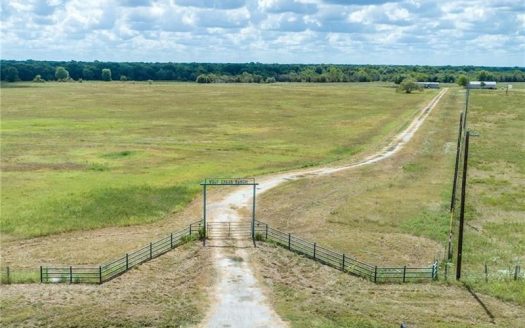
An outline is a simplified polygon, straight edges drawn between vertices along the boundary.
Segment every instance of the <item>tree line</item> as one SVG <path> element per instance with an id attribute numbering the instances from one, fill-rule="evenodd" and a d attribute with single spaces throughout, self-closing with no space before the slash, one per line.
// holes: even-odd
<path id="1" fill-rule="evenodd" d="M 1 81 L 30 81 L 103 80 L 131 80 L 142 81 L 151 80 L 174 81 L 195 81 L 199 83 L 261 83 L 284 82 L 366 82 L 381 81 L 399 83 L 408 78 L 418 81 L 426 81 L 448 83 L 458 82 L 461 77 L 471 80 L 506 82 L 525 82 L 525 67 L 444 66 L 369 65 L 291 64 L 233 63 L 166 63 L 120 62 L 39 61 L 29 60 L 24 61 L 0 60 L 0 67 Z"/>

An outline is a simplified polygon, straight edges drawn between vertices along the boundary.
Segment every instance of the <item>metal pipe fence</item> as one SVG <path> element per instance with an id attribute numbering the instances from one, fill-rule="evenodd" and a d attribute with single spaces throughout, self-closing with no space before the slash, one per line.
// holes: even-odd
<path id="1" fill-rule="evenodd" d="M 182 230 L 172 233 L 139 249 L 104 263 L 98 266 L 64 266 L 60 267 L 40 266 L 40 283 L 96 283 L 101 284 L 110 280 L 143 263 L 153 259 L 167 252 L 172 249 L 185 243 L 190 240 L 195 235 L 200 236 L 200 231 L 203 227 L 202 221 L 197 221 Z"/>
<path id="2" fill-rule="evenodd" d="M 286 233 L 272 228 L 267 224 L 256 220 L 255 227 L 256 239 L 272 242 L 289 250 L 306 256 L 324 264 L 345 272 L 368 279 L 374 282 L 411 282 L 437 279 L 438 275 L 438 262 L 436 261 L 429 267 L 418 268 L 410 267 L 379 267 L 357 260 L 351 256 L 328 249 L 317 244 L 297 237 L 289 233 Z"/>

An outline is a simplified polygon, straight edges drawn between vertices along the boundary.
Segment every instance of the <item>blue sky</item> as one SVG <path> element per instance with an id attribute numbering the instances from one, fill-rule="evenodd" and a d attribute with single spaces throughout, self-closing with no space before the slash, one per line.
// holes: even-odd
<path id="1" fill-rule="evenodd" d="M 133 61 L 162 62 L 242 62 L 289 63 L 394 64 L 525 66 L 525 0 L 470 0 L 466 1 L 412 0 L 392 1 L 380 0 L 147 0 L 1 0 L 1 59 Z"/>

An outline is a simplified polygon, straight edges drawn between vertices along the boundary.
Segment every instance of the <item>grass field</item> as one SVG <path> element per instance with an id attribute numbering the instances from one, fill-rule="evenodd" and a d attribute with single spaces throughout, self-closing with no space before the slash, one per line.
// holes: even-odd
<path id="1" fill-rule="evenodd" d="M 434 258 L 443 259 L 448 234 L 450 193 L 459 115 L 464 106 L 464 91 L 454 87 L 442 101 L 411 143 L 396 156 L 376 165 L 347 171 L 331 176 L 290 182 L 260 197 L 258 217 L 279 229 L 292 232 L 323 245 L 352 254 L 358 258 L 380 265 L 429 264 Z M 506 97 L 503 91 L 472 91 L 469 127 L 480 132 L 480 137 L 471 139 L 471 170 L 469 174 L 467 225 L 465 234 L 463 284 L 453 283 L 453 272 L 448 281 L 429 294 L 424 293 L 425 288 L 405 286 L 395 293 L 410 293 L 412 299 L 427 296 L 444 303 L 449 302 L 452 287 L 461 290 L 465 299 L 477 297 L 491 299 L 490 303 L 478 304 L 479 308 L 486 305 L 488 313 L 480 315 L 478 324 L 469 318 L 469 309 L 450 306 L 448 316 L 463 318 L 449 322 L 433 322 L 431 318 L 421 325 L 423 309 L 412 309 L 398 305 L 417 326 L 455 327 L 492 325 L 491 314 L 501 326 L 519 326 L 517 319 L 509 320 L 503 307 L 512 307 L 523 315 L 525 311 L 525 282 L 500 278 L 485 283 L 483 277 L 483 263 L 488 262 L 490 270 L 504 270 L 518 263 L 522 265 L 525 259 L 524 245 L 525 209 L 523 204 L 524 160 L 524 117 L 525 89 L 516 88 L 514 93 Z M 298 328 L 303 322 L 319 322 L 305 326 L 318 327 L 332 327 L 343 326 L 352 319 L 363 318 L 362 313 L 354 317 L 348 311 L 330 310 L 345 303 L 345 288 L 330 297 L 320 292 L 321 300 L 314 300 L 300 291 L 305 287 L 289 279 L 283 279 L 278 272 L 272 277 L 267 273 L 261 273 L 267 276 L 277 308 L 282 316 L 289 318 Z M 371 314 L 361 326 L 383 326 L 392 321 L 375 317 Z M 308 311 L 301 311 L 296 304 L 302 304 L 303 298 L 312 303 Z M 388 300 L 392 291 L 376 291 Z M 393 313 L 399 310 L 386 304 L 384 311 Z M 293 271 L 313 274 L 302 266 Z M 484 293 L 515 304 L 509 304 L 479 293 Z M 317 321 L 312 316 L 313 312 L 318 317 Z M 356 298 L 357 303 L 365 299 Z"/>
<path id="2" fill-rule="evenodd" d="M 401 128 L 411 115 L 434 95 L 433 90 L 409 95 L 397 93 L 391 88 L 375 84 L 314 85 L 310 84 L 230 85 L 99 83 L 64 83 L 28 84 L 2 84 L 1 161 L 2 168 L 1 229 L 4 240 L 39 236 L 68 231 L 153 222 L 183 208 L 198 191 L 198 182 L 206 176 L 251 176 L 269 172 L 313 165 L 345 158 L 374 147 Z"/>
<path id="3" fill-rule="evenodd" d="M 525 281 L 511 283 L 499 280 L 506 280 L 513 275 L 515 266 L 525 267 L 525 89 L 525 85 L 518 83 L 506 97 L 503 91 L 494 92 L 475 90 L 470 93 L 469 127 L 479 133 L 479 137 L 472 137 L 470 142 L 467 200 L 467 210 L 464 243 L 464 264 L 465 280 L 474 288 L 497 295 L 504 299 L 518 301 L 525 306 Z M 484 282 L 484 267 L 485 263 L 491 276 L 499 275 L 501 279 L 490 279 L 488 284 Z"/>

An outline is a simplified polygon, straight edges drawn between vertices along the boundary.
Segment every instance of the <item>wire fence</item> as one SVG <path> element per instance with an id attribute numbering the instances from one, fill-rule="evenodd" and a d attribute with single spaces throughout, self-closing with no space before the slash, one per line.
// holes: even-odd
<path id="1" fill-rule="evenodd" d="M 496 264 L 482 264 L 484 265 L 468 266 L 462 270 L 462 280 L 466 280 L 478 282 L 512 281 L 525 280 L 525 272 L 521 266 L 522 265 L 517 264 L 505 266 Z M 455 266 L 450 262 L 445 264 L 444 273 L 444 280 L 455 279 Z"/>
<path id="2" fill-rule="evenodd" d="M 272 228 L 267 224 L 256 220 L 255 232 L 257 240 L 262 240 L 272 242 L 289 250 L 306 256 L 312 259 L 342 271 L 365 278 L 377 283 L 382 282 L 415 282 L 429 280 L 436 280 L 438 276 L 438 263 L 436 260 L 430 267 L 418 268 L 404 266 L 402 267 L 380 267 L 363 262 L 356 259 L 343 253 L 339 253 L 321 246 L 314 242 L 307 241 L 290 234 Z"/>
<path id="3" fill-rule="evenodd" d="M 203 225 L 202 221 L 197 221 L 182 230 L 172 233 L 137 250 L 126 254 L 116 259 L 104 263 L 98 266 L 65 266 L 59 267 L 41 266 L 39 274 L 41 283 L 95 283 L 101 284 L 110 280 L 143 263 L 153 259 L 161 255 L 178 246 L 202 236 L 202 229 Z"/>

